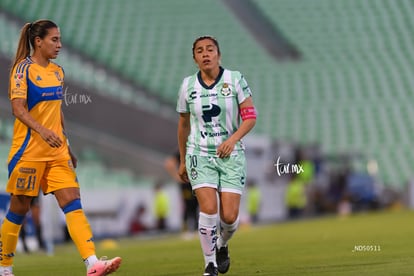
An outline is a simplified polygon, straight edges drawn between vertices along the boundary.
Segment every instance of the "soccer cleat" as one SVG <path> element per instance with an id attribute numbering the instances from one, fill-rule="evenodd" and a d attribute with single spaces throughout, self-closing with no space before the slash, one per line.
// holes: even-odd
<path id="1" fill-rule="evenodd" d="M 93 264 L 91 268 L 87 270 L 87 276 L 104 276 L 112 273 L 116 271 L 120 266 L 122 260 L 120 257 L 116 257 L 112 259 L 108 260 L 107 259 L 106 257 L 103 257 L 99 260 L 94 264 Z"/>
<path id="2" fill-rule="evenodd" d="M 210 262 L 205 269 L 203 276 L 218 276 L 218 271 L 217 267 L 215 267 L 213 262 Z"/>
<path id="3" fill-rule="evenodd" d="M 228 250 L 228 246 L 224 246 L 219 249 L 216 246 L 216 260 L 218 267 L 218 271 L 222 274 L 226 273 L 229 269 L 230 265 L 230 259 Z"/>

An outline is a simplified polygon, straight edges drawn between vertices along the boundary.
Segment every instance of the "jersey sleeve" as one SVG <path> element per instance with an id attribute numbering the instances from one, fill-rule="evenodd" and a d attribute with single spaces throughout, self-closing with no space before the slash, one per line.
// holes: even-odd
<path id="1" fill-rule="evenodd" d="M 61 83 L 62 87 L 64 87 L 65 81 L 65 72 L 63 68 L 63 67 L 60 66 L 60 69 L 62 73 L 62 79 Z"/>
<path id="2" fill-rule="evenodd" d="M 22 98 L 26 99 L 27 97 L 27 92 L 28 66 L 30 65 L 24 64 L 17 64 L 13 69 L 13 71 L 10 78 L 9 89 L 9 99 L 11 100 L 17 98 Z"/>
<path id="3" fill-rule="evenodd" d="M 242 74 L 240 74 L 239 79 L 239 80 L 236 87 L 237 91 L 237 95 L 239 104 L 245 101 L 245 99 L 252 96 L 252 93 L 248 84 L 246 80 Z"/>
<path id="4" fill-rule="evenodd" d="M 187 101 L 187 88 L 188 78 L 184 79 L 182 83 L 178 94 L 178 98 L 177 102 L 176 111 L 180 113 L 188 113 L 190 112 L 189 107 Z"/>

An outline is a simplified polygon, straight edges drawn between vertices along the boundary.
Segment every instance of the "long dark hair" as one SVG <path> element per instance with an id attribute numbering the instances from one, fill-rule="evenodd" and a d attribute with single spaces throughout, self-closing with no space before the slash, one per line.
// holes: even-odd
<path id="1" fill-rule="evenodd" d="M 36 21 L 32 23 L 26 23 L 21 30 L 20 36 L 14 60 L 12 64 L 12 71 L 16 64 L 20 61 L 30 55 L 31 48 L 35 49 L 34 48 L 35 40 L 36 37 L 40 37 L 42 40 L 48 33 L 48 29 L 53 28 L 59 27 L 53 22 L 45 19 L 41 19 Z"/>

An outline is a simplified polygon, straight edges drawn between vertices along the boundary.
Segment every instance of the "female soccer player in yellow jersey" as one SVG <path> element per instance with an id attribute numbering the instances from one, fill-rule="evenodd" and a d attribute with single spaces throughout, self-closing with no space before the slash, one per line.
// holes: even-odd
<path id="1" fill-rule="evenodd" d="M 200 210 L 199 219 L 199 235 L 205 263 L 204 276 L 215 276 L 219 273 L 226 273 L 230 265 L 230 261 L 227 243 L 238 227 L 240 200 L 246 178 L 244 147 L 240 139 L 253 128 L 256 122 L 256 111 L 253 103 L 250 89 L 246 81 L 240 72 L 228 70 L 220 66 L 221 55 L 219 45 L 215 38 L 208 36 L 197 38 L 193 44 L 193 58 L 199 69 L 197 73 L 185 78 L 182 83 L 177 103 L 177 110 L 180 114 L 178 125 L 178 140 L 180 152 L 180 164 L 179 173 L 183 181 L 190 181 L 198 201 Z M 217 237 L 216 223 L 219 215 L 220 221 L 220 233 Z M 219 196 L 217 202 L 217 191 Z"/>
<path id="2" fill-rule="evenodd" d="M 53 193 L 66 218 L 67 226 L 72 239 L 86 265 L 87 275 L 106 275 L 115 271 L 119 268 L 121 261 L 120 257 L 107 260 L 96 258 L 91 228 L 83 211 L 80 199 L 80 192 L 75 170 L 77 161 L 70 149 L 64 130 L 64 120 L 61 106 L 63 94 L 64 74 L 63 68 L 49 60 L 57 57 L 62 46 L 60 31 L 57 25 L 49 20 L 39 20 L 33 23 L 28 23 L 22 28 L 15 58 L 10 74 L 9 97 L 11 101 L 12 111 L 15 118 L 13 137 L 8 160 L 9 179 L 6 190 L 11 196 L 10 206 L 1 227 L 0 270 L 0 275 L 5 276 L 13 275 L 12 271 L 13 259 L 22 223 L 32 200 L 42 190 L 44 194 Z"/>

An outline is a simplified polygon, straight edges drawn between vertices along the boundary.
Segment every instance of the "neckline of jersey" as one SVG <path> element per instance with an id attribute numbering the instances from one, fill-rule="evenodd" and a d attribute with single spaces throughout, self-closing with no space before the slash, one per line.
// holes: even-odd
<path id="1" fill-rule="evenodd" d="M 224 68 L 220 66 L 219 68 L 220 70 L 218 75 L 214 82 L 210 85 L 207 85 L 203 80 L 201 76 L 201 71 L 198 72 L 197 75 L 198 80 L 202 87 L 206 89 L 211 89 L 218 83 L 221 78 L 224 71 Z"/>

